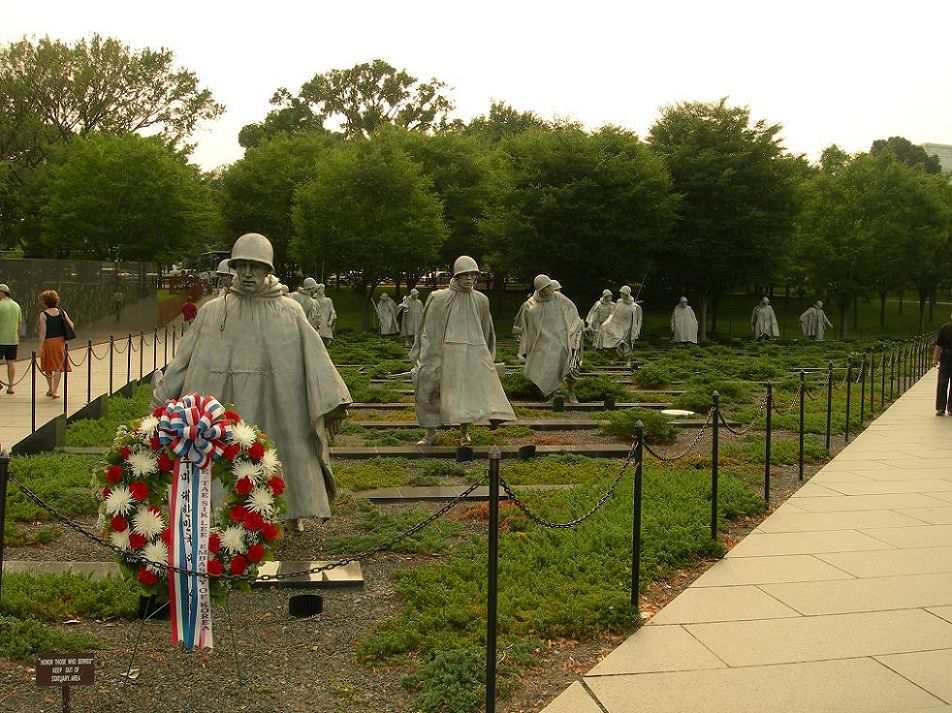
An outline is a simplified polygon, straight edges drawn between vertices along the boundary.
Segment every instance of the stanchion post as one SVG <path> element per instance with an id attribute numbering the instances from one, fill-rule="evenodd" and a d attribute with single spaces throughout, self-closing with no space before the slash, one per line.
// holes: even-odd
<path id="1" fill-rule="evenodd" d="M 827 394 L 826 431 L 825 447 L 828 454 L 831 449 L 831 427 L 832 405 L 833 383 L 834 376 L 832 359 L 828 363 Z"/>
<path id="2" fill-rule="evenodd" d="M 805 395 L 805 371 L 801 370 L 800 374 L 799 391 L 799 447 L 798 470 L 798 478 L 801 483 L 804 478 L 804 442 L 805 420 L 805 407 L 804 403 Z"/>
<path id="3" fill-rule="evenodd" d="M 31 434 L 36 431 L 36 375 L 37 369 L 36 352 L 32 350 L 31 357 L 31 389 L 32 393 L 31 400 Z"/>
<path id="4" fill-rule="evenodd" d="M 110 335 L 109 340 L 109 377 L 108 392 L 111 396 L 113 392 L 113 377 L 114 355 L 114 339 L 112 335 Z"/>
<path id="5" fill-rule="evenodd" d="M 61 366 L 62 370 L 62 374 L 63 396 L 62 394 L 63 411 L 64 415 L 68 414 L 68 410 L 67 406 L 68 400 L 68 390 L 70 359 L 68 342 L 64 342 L 64 360 Z"/>
<path id="6" fill-rule="evenodd" d="M 153 360 L 152 369 L 154 372 L 157 368 L 157 329 L 153 331 L 153 344 L 152 342 L 153 350 Z"/>
<path id="7" fill-rule="evenodd" d="M 496 663 L 497 592 L 499 518 L 498 514 L 500 481 L 499 468 L 501 453 L 497 446 L 492 446 L 489 451 L 489 517 L 488 552 L 487 609 L 486 661 L 486 713 L 495 713 Z"/>
<path id="8" fill-rule="evenodd" d="M 171 334 L 172 334 L 171 351 L 172 358 L 174 359 L 175 354 L 176 338 L 176 329 L 173 327 Z"/>
<path id="9" fill-rule="evenodd" d="M 885 389 L 886 367 L 886 349 L 884 346 L 882 357 L 880 380 L 881 378 L 880 400 L 881 406 L 880 410 L 885 411 Z"/>
<path id="10" fill-rule="evenodd" d="M 847 374 L 846 397 L 845 423 L 844 432 L 844 442 L 849 442 L 850 419 L 851 397 L 852 371 L 852 353 L 847 358 Z"/>
<path id="11" fill-rule="evenodd" d="M 141 381 L 144 375 L 143 371 L 144 347 L 144 334 L 140 329 L 140 336 L 139 340 L 140 344 L 139 355 L 139 380 Z"/>
<path id="12" fill-rule="evenodd" d="M 719 455 L 718 451 L 719 441 L 719 394 L 715 390 L 712 395 L 712 471 L 711 514 L 711 538 L 717 540 L 718 488 L 718 465 Z"/>
<path id="13" fill-rule="evenodd" d="M 869 401 L 870 416 L 872 417 L 875 411 L 874 395 L 875 385 L 875 360 L 876 356 L 874 351 L 871 350 L 869 354 L 869 385 L 870 403 Z"/>
<path id="14" fill-rule="evenodd" d="M 167 324 L 164 328 L 163 353 L 164 353 L 164 366 L 168 366 L 168 348 L 169 332 Z"/>
<path id="15" fill-rule="evenodd" d="M 131 383 L 131 357 L 132 353 L 131 344 L 132 344 L 131 333 L 129 333 L 127 337 L 127 378 L 125 384 Z"/>
<path id="16" fill-rule="evenodd" d="M 91 403 L 91 384 L 92 350 L 92 344 L 91 340 L 87 340 L 87 404 Z"/>
<path id="17" fill-rule="evenodd" d="M 892 402 L 894 398 L 894 384 L 895 378 L 896 356 L 896 350 L 894 345 L 890 351 L 890 375 L 889 400 Z"/>
<path id="18" fill-rule="evenodd" d="M 4 535 L 6 511 L 6 504 L 9 473 L 9 469 L 10 455 L 5 451 L 0 452 L 0 595 L 2 595 L 2 575 L 4 544 Z"/>
<path id="19" fill-rule="evenodd" d="M 631 584 L 631 604 L 637 612 L 639 605 L 642 522 L 642 507 L 643 475 L 642 471 L 643 449 L 644 425 L 642 421 L 638 420 L 635 425 L 635 467 L 633 489 L 633 514 Z"/>
<path id="20" fill-rule="evenodd" d="M 866 352 L 864 351 L 862 358 L 860 379 L 861 383 L 861 402 L 859 424 L 861 428 L 865 420 L 865 402 L 866 380 L 867 358 Z"/>
<path id="21" fill-rule="evenodd" d="M 771 457 L 772 414 L 773 408 L 773 388 L 772 383 L 768 381 L 766 387 L 766 420 L 765 443 L 764 493 L 765 502 L 769 505 L 770 499 L 770 479 Z"/>

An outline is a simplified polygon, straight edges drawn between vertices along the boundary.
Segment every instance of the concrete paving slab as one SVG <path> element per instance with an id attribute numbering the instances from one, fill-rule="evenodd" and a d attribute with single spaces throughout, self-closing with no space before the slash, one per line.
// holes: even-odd
<path id="1" fill-rule="evenodd" d="M 938 524 L 899 528 L 867 528 L 860 531 L 864 534 L 899 548 L 941 547 L 952 546 L 952 525 Z"/>
<path id="2" fill-rule="evenodd" d="M 907 480 L 898 480 L 859 482 L 826 483 L 825 486 L 846 495 L 864 495 L 898 493 L 952 492 L 952 480 L 932 479 L 909 479 Z"/>
<path id="3" fill-rule="evenodd" d="M 933 493 L 924 493 L 928 496 L 943 501 L 952 503 L 952 492 L 937 492 Z"/>
<path id="4" fill-rule="evenodd" d="M 920 525 L 924 521 L 889 510 L 872 510 L 826 513 L 806 513 L 788 512 L 783 507 L 758 526 L 757 530 L 764 533 L 805 532 L 859 529 L 866 527 L 899 527 Z"/>
<path id="5" fill-rule="evenodd" d="M 734 547 L 729 553 L 729 557 L 756 557 L 774 555 L 807 554 L 830 552 L 859 551 L 893 549 L 892 545 L 869 535 L 852 530 L 795 533 L 752 533 Z"/>
<path id="6" fill-rule="evenodd" d="M 592 698 L 580 683 L 575 682 L 547 706 L 543 709 L 543 713 L 603 713 L 602 709 Z"/>
<path id="7" fill-rule="evenodd" d="M 796 616 L 800 613 L 795 609 L 785 605 L 755 586 L 734 586 L 726 587 L 688 588 L 663 608 L 652 620 L 653 625 L 768 619 Z"/>
<path id="8" fill-rule="evenodd" d="M 931 607 L 926 610 L 939 617 L 948 621 L 952 622 L 952 606 L 948 606 L 944 607 Z"/>
<path id="9" fill-rule="evenodd" d="M 895 511 L 899 514 L 918 519 L 930 524 L 952 524 L 952 506 L 947 507 L 919 508 L 897 508 Z"/>
<path id="10" fill-rule="evenodd" d="M 886 576 L 902 576 L 912 574 L 920 574 L 952 572 L 952 546 L 942 547 L 907 549 L 896 549 L 867 552 L 829 553 L 816 554 L 816 558 L 856 577 L 864 578 Z"/>
<path id="11" fill-rule="evenodd" d="M 941 651 L 925 651 L 917 653 L 908 653 L 876 657 L 880 662 L 944 701 L 952 701 L 952 649 L 946 649 Z"/>
<path id="12" fill-rule="evenodd" d="M 928 469 L 910 470 L 898 468 L 892 468 L 884 470 L 864 470 L 858 467 L 853 472 L 868 480 L 885 482 L 892 481 L 901 481 L 930 479 L 949 480 L 950 472 L 949 468 L 941 469 L 932 468 Z"/>
<path id="13" fill-rule="evenodd" d="M 590 688 L 609 713 L 754 713 L 898 713 L 945 703 L 873 659 L 863 658 L 759 667 L 586 678 Z"/>
<path id="14" fill-rule="evenodd" d="M 748 557 L 728 557 L 716 563 L 692 583 L 692 587 L 732 586 L 783 582 L 814 581 L 852 578 L 850 574 L 812 555 L 788 555 L 782 556 Z"/>
<path id="15" fill-rule="evenodd" d="M 944 507 L 943 501 L 933 497 L 919 493 L 909 493 L 907 494 L 842 496 L 838 497 L 801 497 L 794 499 L 785 504 L 785 508 L 794 502 L 800 510 L 812 512 L 838 512 L 889 509 L 902 511 L 913 508 L 923 508 Z"/>
<path id="16" fill-rule="evenodd" d="M 730 666 L 754 666 L 913 652 L 929 649 L 952 648 L 952 624 L 938 620 L 925 610 L 907 610 L 808 617 L 766 621 L 733 622 L 689 625 L 685 626 L 689 633 Z"/>
<path id="17" fill-rule="evenodd" d="M 816 475 L 814 478 L 803 486 L 795 493 L 791 496 L 791 500 L 798 497 L 813 497 L 840 496 L 844 494 L 829 487 L 826 487 L 816 482 Z"/>
<path id="18" fill-rule="evenodd" d="M 822 478 L 813 477 L 810 482 L 816 484 L 844 482 L 852 482 L 870 480 L 867 476 L 858 474 L 850 470 L 837 470 L 824 473 Z"/>
<path id="19" fill-rule="evenodd" d="M 952 605 L 952 573 L 935 573 L 900 577 L 882 577 L 803 583 L 785 583 L 760 585 L 762 590 L 786 605 L 806 615 L 814 615 L 898 609 L 905 609 Z"/>
<path id="20" fill-rule="evenodd" d="M 687 670 L 699 670 L 715 668 L 723 668 L 727 665 L 681 626 L 675 625 L 657 625 L 653 623 L 642 627 L 590 671 L 589 676 Z"/>

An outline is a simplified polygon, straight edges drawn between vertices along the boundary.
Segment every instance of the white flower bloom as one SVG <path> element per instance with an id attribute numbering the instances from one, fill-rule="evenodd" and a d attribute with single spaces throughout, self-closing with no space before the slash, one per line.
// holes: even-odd
<path id="1" fill-rule="evenodd" d="M 111 515 L 121 514 L 125 515 L 133 508 L 133 500 L 128 488 L 120 485 L 115 487 L 105 501 L 104 506 L 106 514 Z"/>
<path id="2" fill-rule="evenodd" d="M 161 514 L 155 513 L 146 506 L 140 506 L 137 510 L 132 519 L 134 530 L 143 534 L 150 538 L 150 539 L 160 534 L 164 528 L 164 522 Z"/>
<path id="3" fill-rule="evenodd" d="M 272 448 L 266 450 L 259 464 L 264 475 L 269 476 L 273 475 L 281 469 L 281 463 L 277 456 L 276 450 Z"/>
<path id="4" fill-rule="evenodd" d="M 254 482 L 258 482 L 262 476 L 262 471 L 258 464 L 245 460 L 237 460 L 233 463 L 232 470 L 236 482 L 242 478 L 247 476 Z"/>
<path id="5" fill-rule="evenodd" d="M 150 415 L 141 420 L 137 430 L 142 435 L 147 439 L 156 433 L 157 428 L 159 424 L 159 419 L 154 416 Z"/>
<path id="6" fill-rule="evenodd" d="M 142 552 L 142 556 L 148 561 L 157 563 L 161 565 L 168 565 L 168 550 L 165 544 L 162 540 L 156 540 L 145 545 Z M 157 575 L 163 568 L 156 565 L 146 564 L 147 568 Z"/>
<path id="7" fill-rule="evenodd" d="M 245 505 L 248 511 L 260 514 L 266 516 L 272 513 L 274 502 L 273 497 L 267 489 L 259 487 L 252 490 Z"/>
<path id="8" fill-rule="evenodd" d="M 114 546 L 124 550 L 129 549 L 129 535 L 130 533 L 128 528 L 120 532 L 116 531 L 111 532 L 109 536 L 109 542 Z"/>
<path id="9" fill-rule="evenodd" d="M 231 441 L 246 449 L 253 445 L 257 439 L 257 433 L 254 427 L 242 421 L 232 425 L 232 434 Z"/>
<path id="10" fill-rule="evenodd" d="M 232 526 L 221 532 L 220 539 L 223 548 L 231 554 L 241 554 L 245 552 L 247 548 L 245 540 L 245 529 L 239 526 Z"/>
<path id="11" fill-rule="evenodd" d="M 141 476 L 153 474 L 158 470 L 157 459 L 151 452 L 136 450 L 131 454 L 127 460 L 130 468 L 135 476 Z"/>

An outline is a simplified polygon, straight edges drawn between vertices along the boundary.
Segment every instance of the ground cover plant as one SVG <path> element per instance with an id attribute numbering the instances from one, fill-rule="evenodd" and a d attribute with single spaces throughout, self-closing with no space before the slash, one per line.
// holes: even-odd
<path id="1" fill-rule="evenodd" d="M 112 444 L 117 426 L 137 420 L 149 412 L 149 405 L 151 398 L 151 387 L 142 383 L 135 390 L 132 396 L 126 397 L 115 395 L 105 400 L 102 417 L 98 419 L 79 419 L 67 425 L 64 443 L 68 446 L 79 447 L 108 446 Z"/>

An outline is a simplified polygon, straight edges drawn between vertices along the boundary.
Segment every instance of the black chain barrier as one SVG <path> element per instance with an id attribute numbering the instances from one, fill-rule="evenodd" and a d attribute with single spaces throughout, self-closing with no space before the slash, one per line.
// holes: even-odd
<path id="1" fill-rule="evenodd" d="M 699 442 L 705 431 L 711 425 L 711 414 L 709 413 L 705 422 L 698 430 L 691 444 L 679 454 L 674 456 L 668 456 L 657 453 L 646 441 L 643 445 L 645 450 L 652 456 L 658 460 L 663 462 L 672 463 L 682 459 L 692 452 Z"/>
<path id="2" fill-rule="evenodd" d="M 718 408 L 717 415 L 722 425 L 731 433 L 738 436 L 746 435 L 753 427 L 765 409 L 768 398 L 767 391 L 764 396 L 752 421 L 744 427 L 739 430 L 730 426 L 725 417 L 722 410 Z"/>

